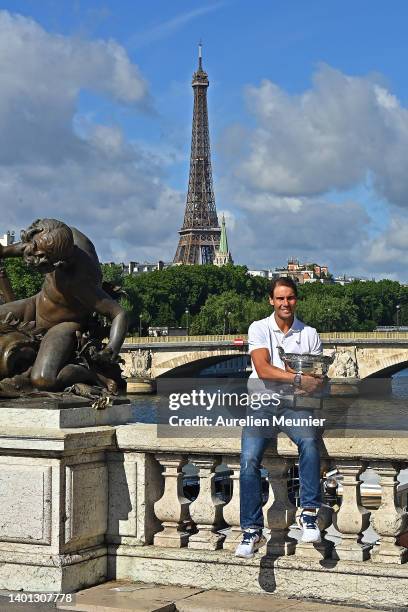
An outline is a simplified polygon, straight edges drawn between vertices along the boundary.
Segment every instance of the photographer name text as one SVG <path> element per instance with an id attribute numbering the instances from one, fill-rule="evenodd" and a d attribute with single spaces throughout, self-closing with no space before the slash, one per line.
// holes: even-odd
<path id="1" fill-rule="evenodd" d="M 273 416 L 266 418 L 255 417 L 251 415 L 241 418 L 232 418 L 219 416 L 215 419 L 201 415 L 190 418 L 185 418 L 174 415 L 169 418 L 169 425 L 175 427 L 323 427 L 326 420 L 325 418 L 304 417 L 296 418 L 289 418 L 282 416 Z"/>

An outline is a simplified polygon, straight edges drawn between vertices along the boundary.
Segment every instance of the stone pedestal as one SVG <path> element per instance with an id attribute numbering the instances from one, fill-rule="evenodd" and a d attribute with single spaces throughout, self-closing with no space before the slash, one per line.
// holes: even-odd
<path id="1" fill-rule="evenodd" d="M 92 401 L 77 397 L 69 396 L 61 399 L 45 398 L 24 398 L 12 400 L 0 400 L 0 429 L 14 427 L 20 428 L 47 429 L 58 429 L 92 427 L 102 425 L 118 425 L 130 422 L 132 415 L 132 407 L 128 399 L 120 398 L 110 398 L 109 403 L 104 409 L 97 409 L 92 406 Z"/>
<path id="2" fill-rule="evenodd" d="M 0 403 L 0 589 L 13 590 L 68 592 L 104 581 L 107 576 L 107 552 L 105 542 L 108 517 L 108 471 L 105 451 L 114 447 L 114 427 L 102 423 L 126 422 L 130 415 L 130 405 L 126 403 L 109 406 L 104 410 L 96 410 L 87 402 L 75 399 L 66 401 L 44 399 L 40 400 L 14 400 Z"/>
<path id="3" fill-rule="evenodd" d="M 141 378 L 136 377 L 132 377 L 127 379 L 127 394 L 148 394 L 155 393 L 156 389 L 156 384 L 155 380 L 151 379 Z"/>

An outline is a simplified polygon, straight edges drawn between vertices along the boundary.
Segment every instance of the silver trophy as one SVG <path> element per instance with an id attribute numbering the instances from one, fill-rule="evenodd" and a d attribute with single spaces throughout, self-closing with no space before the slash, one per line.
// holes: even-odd
<path id="1" fill-rule="evenodd" d="M 286 353 L 282 347 L 278 347 L 279 356 L 286 366 L 296 373 L 305 374 L 310 374 L 320 376 L 324 378 L 324 384 L 322 388 L 318 393 L 312 394 L 308 394 L 300 389 L 295 391 L 291 399 L 298 408 L 321 408 L 323 398 L 330 396 L 330 382 L 327 376 L 328 369 L 333 362 L 335 357 L 335 352 L 331 355 L 320 355 L 304 354 Z"/>

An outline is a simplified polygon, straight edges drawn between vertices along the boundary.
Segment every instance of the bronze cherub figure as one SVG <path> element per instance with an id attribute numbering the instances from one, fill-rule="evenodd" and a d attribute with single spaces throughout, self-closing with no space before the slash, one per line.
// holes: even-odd
<path id="1" fill-rule="evenodd" d="M 38 219 L 21 233 L 21 242 L 6 246 L 0 246 L 0 258 L 22 257 L 27 264 L 46 275 L 40 293 L 26 299 L 8 302 L 0 305 L 0 350 L 1 354 L 0 395 L 9 397 L 28 390 L 43 392 L 59 392 L 70 388 L 92 397 L 96 387 L 115 394 L 122 382 L 119 365 L 119 352 L 127 331 L 127 315 L 123 308 L 104 289 L 99 261 L 93 244 L 82 232 L 55 219 Z M 110 320 L 109 339 L 105 347 L 102 342 L 108 331 L 101 322 L 102 318 Z"/>

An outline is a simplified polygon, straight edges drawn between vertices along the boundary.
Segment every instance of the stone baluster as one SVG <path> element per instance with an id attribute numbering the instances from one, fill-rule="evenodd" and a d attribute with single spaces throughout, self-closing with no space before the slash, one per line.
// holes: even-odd
<path id="1" fill-rule="evenodd" d="M 366 467 L 366 463 L 355 460 L 342 460 L 337 462 L 337 467 L 339 471 L 343 476 L 342 484 L 343 488 L 342 503 L 338 512 L 333 514 L 333 523 L 335 527 L 342 535 L 340 543 L 335 546 L 332 553 L 332 558 L 336 559 L 358 561 L 363 561 L 369 558 L 370 552 L 370 546 L 360 544 L 363 532 L 369 525 L 370 512 L 361 506 L 361 483 L 359 477 Z"/>
<path id="2" fill-rule="evenodd" d="M 154 535 L 154 545 L 159 546 L 173 548 L 179 548 L 187 545 L 189 534 L 184 531 L 183 528 L 186 521 L 190 520 L 189 509 L 190 501 L 183 496 L 183 479 L 182 468 L 187 462 L 185 456 L 176 454 L 160 453 L 155 455 L 157 460 L 163 468 L 162 474 L 164 478 L 164 491 L 162 496 L 154 505 L 154 510 L 157 518 L 162 522 L 164 530 Z"/>
<path id="3" fill-rule="evenodd" d="M 402 546 L 396 544 L 397 537 L 406 529 L 408 520 L 408 514 L 399 507 L 397 497 L 398 475 L 400 468 L 400 463 L 389 461 L 376 461 L 370 463 L 370 467 L 376 470 L 382 489 L 381 506 L 373 513 L 372 522 L 373 527 L 380 537 L 380 542 L 376 544 L 371 556 L 373 561 L 387 563 L 395 563 L 400 564 L 406 562 L 408 558 L 408 549 Z"/>
<path id="4" fill-rule="evenodd" d="M 303 557 L 320 559 L 330 557 L 333 547 L 333 542 L 326 539 L 326 531 L 333 521 L 333 511 L 331 507 L 323 503 L 318 512 L 318 524 L 321 531 L 321 542 L 317 544 L 303 542 L 299 541 L 296 547 L 296 555 Z M 331 463 L 329 460 L 323 459 L 321 461 L 321 476 L 325 473 Z M 300 515 L 302 509 L 299 508 L 296 514 Z"/>
<path id="5" fill-rule="evenodd" d="M 270 528 L 270 538 L 267 545 L 268 554 L 274 556 L 289 555 L 295 553 L 296 541 L 288 536 L 289 529 L 295 519 L 296 510 L 295 506 L 291 503 L 288 497 L 288 470 L 294 464 L 294 460 L 277 457 L 264 457 L 263 464 L 269 474 L 268 479 L 270 487 L 269 498 L 263 509 L 264 510 L 265 524 Z"/>
<path id="6" fill-rule="evenodd" d="M 190 505 L 190 516 L 197 526 L 198 532 L 191 536 L 188 543 L 189 548 L 198 549 L 215 550 L 222 547 L 222 543 L 225 536 L 216 532 L 222 527 L 222 508 L 224 504 L 222 500 L 218 499 L 215 495 L 215 467 L 221 463 L 220 457 L 202 456 L 193 455 L 188 458 L 198 469 L 198 473 L 200 489 L 197 497 Z"/>
<path id="7" fill-rule="evenodd" d="M 223 457 L 223 461 L 232 471 L 231 479 L 232 483 L 232 496 L 229 502 L 224 507 L 223 511 L 224 519 L 230 527 L 230 530 L 225 539 L 223 546 L 224 550 L 234 551 L 239 542 L 241 541 L 242 535 L 240 524 L 240 456 L 238 455 Z"/>

